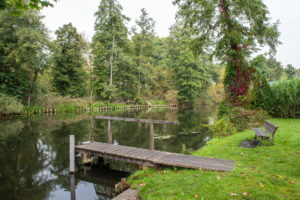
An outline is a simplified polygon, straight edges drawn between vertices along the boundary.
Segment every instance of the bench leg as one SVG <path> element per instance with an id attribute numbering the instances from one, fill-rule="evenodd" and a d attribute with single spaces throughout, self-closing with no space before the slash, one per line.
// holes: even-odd
<path id="1" fill-rule="evenodd" d="M 257 135 L 255 135 L 255 140 L 257 140 Z"/>

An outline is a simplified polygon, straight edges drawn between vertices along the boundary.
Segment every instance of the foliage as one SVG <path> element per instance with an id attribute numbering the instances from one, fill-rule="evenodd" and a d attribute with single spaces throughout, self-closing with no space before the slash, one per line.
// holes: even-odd
<path id="1" fill-rule="evenodd" d="M 154 32 L 154 28 L 155 24 L 154 20 L 150 17 L 148 12 L 143 8 L 141 12 L 140 18 L 136 22 L 137 27 L 133 29 L 134 34 L 132 38 L 134 53 L 135 58 L 137 67 L 136 70 L 138 80 L 138 90 L 137 92 L 139 96 L 142 90 L 145 90 L 146 84 L 151 85 L 151 76 L 150 76 L 153 66 L 154 58 L 153 60 L 154 42 L 155 37 Z"/>
<path id="2" fill-rule="evenodd" d="M 272 105 L 273 99 L 273 94 L 270 86 L 264 75 L 260 74 L 261 73 L 256 73 L 256 76 L 254 81 L 253 88 L 251 91 L 251 98 L 250 107 L 253 109 L 258 109 L 260 108 L 267 111 L 271 114 L 273 113 L 273 103 Z"/>
<path id="3" fill-rule="evenodd" d="M 44 7 L 53 6 L 53 3 L 51 2 L 57 2 L 57 0 L 0 0 L 0 10 L 6 9 L 7 10 L 12 14 L 16 15 L 20 15 L 22 14 L 29 9 L 35 10 L 39 10 Z"/>
<path id="4" fill-rule="evenodd" d="M 201 53 L 206 46 L 212 52 L 211 55 L 226 63 L 226 73 L 224 83 L 229 97 L 232 102 L 239 104 L 239 96 L 246 96 L 247 94 L 253 70 L 247 61 L 251 54 L 257 51 L 257 45 L 263 46 L 268 45 L 271 50 L 275 50 L 276 45 L 280 42 L 278 41 L 279 33 L 277 29 L 278 23 L 271 24 L 268 15 L 269 13 L 266 6 L 261 0 L 245 1 L 213 0 L 214 1 L 202 0 L 173 0 L 179 7 L 178 17 L 183 18 L 187 27 L 192 28 L 194 35 L 193 46 L 197 54 Z"/>
<path id="5" fill-rule="evenodd" d="M 272 70 L 272 74 L 269 80 L 270 81 L 277 81 L 281 79 L 284 72 L 284 69 L 281 63 L 282 62 L 277 61 L 274 57 L 270 57 L 270 58 L 266 60 L 268 61 L 266 63 L 271 70 Z"/>
<path id="6" fill-rule="evenodd" d="M 94 58 L 93 62 L 94 66 L 94 72 L 96 80 L 95 79 L 94 86 L 97 97 L 103 100 L 111 100 L 117 98 L 110 95 L 114 93 L 106 92 L 107 91 L 111 91 L 118 87 L 116 86 L 122 84 L 122 82 L 118 82 L 118 77 L 113 78 L 113 74 L 117 75 L 122 77 L 121 69 L 125 70 L 132 66 L 127 63 L 131 63 L 131 58 L 126 56 L 129 46 L 127 37 L 128 31 L 125 25 L 126 21 L 128 21 L 128 18 L 122 14 L 122 6 L 115 0 L 102 0 L 99 5 L 98 10 L 95 14 L 96 18 L 95 25 L 95 33 L 93 37 L 93 41 L 92 46 Z M 129 60 L 123 65 L 120 58 L 124 61 Z M 134 85 L 126 85 L 125 83 L 125 87 L 131 87 Z M 131 80 L 131 84 L 135 83 Z"/>
<path id="7" fill-rule="evenodd" d="M 225 94 L 223 81 L 218 80 L 220 79 L 223 80 L 224 78 L 225 72 L 225 68 L 223 67 L 222 66 L 217 74 L 218 79 L 215 80 L 210 87 L 208 91 L 209 95 L 211 96 L 211 100 L 210 103 L 215 103 L 219 104 L 225 100 Z"/>
<path id="8" fill-rule="evenodd" d="M 30 104 L 32 98 L 35 94 L 38 76 L 45 69 L 49 66 L 49 49 L 50 43 L 49 43 L 47 30 L 42 22 L 42 18 L 37 12 L 31 11 L 25 12 L 22 17 L 12 16 L 6 11 L 0 11 L 0 67 L 0 81 L 1 85 L 0 92 L 19 97 L 24 99 L 27 98 L 27 103 Z"/>
<path id="9" fill-rule="evenodd" d="M 221 119 L 217 121 L 213 124 L 209 126 L 210 129 L 214 137 L 222 137 L 231 135 L 236 133 L 237 131 L 237 130 L 233 125 L 231 122 L 229 117 L 227 116 L 226 116 Z"/>
<path id="10" fill-rule="evenodd" d="M 55 87 L 59 94 L 64 95 L 70 95 L 73 97 L 80 97 L 84 96 L 86 91 L 85 86 L 85 82 L 86 74 L 83 68 L 85 61 L 83 57 L 83 52 L 86 45 L 81 35 L 77 33 L 76 28 L 70 23 L 64 25 L 58 29 L 55 33 L 57 37 L 55 42 L 57 46 L 54 56 L 54 66 L 52 71 L 53 77 L 53 83 Z"/>
<path id="11" fill-rule="evenodd" d="M 232 199 L 254 199 L 267 200 L 272 199 L 276 200 L 287 199 L 299 199 L 300 195 L 299 185 L 300 181 L 299 172 L 300 160 L 298 155 L 300 150 L 300 119 L 271 119 L 271 122 L 280 127 L 275 134 L 275 146 L 261 146 L 254 148 L 241 148 L 239 146 L 242 141 L 249 140 L 254 138 L 254 132 L 250 130 L 224 138 L 215 138 L 208 142 L 208 144 L 193 154 L 204 157 L 211 157 L 223 159 L 228 159 L 236 161 L 234 169 L 229 173 L 202 170 L 174 169 L 167 168 L 158 171 L 150 169 L 143 171 L 138 171 L 130 176 L 129 182 L 132 186 L 130 187 L 139 189 L 139 197 L 143 199 L 156 200 L 169 198 L 172 199 L 196 199 L 195 194 L 200 199 L 213 199 L 217 200 Z"/>
<path id="12" fill-rule="evenodd" d="M 275 115 L 281 117 L 296 117 L 296 114 L 300 114 L 300 79 L 292 79 L 290 80 L 283 80 L 275 83 L 271 85 L 271 89 L 273 94 L 273 105 L 272 109 L 270 112 Z M 270 102 L 265 102 L 268 103 Z"/>
<path id="13" fill-rule="evenodd" d="M 251 60 L 250 65 L 255 68 L 256 72 L 256 74 L 259 73 L 257 74 L 261 74 L 268 80 L 270 80 L 272 76 L 272 70 L 267 64 L 267 60 L 265 56 L 263 55 L 258 55 L 258 56 Z"/>
<path id="14" fill-rule="evenodd" d="M 268 113 L 265 111 L 261 109 L 257 110 L 248 110 L 242 107 L 235 107 L 230 110 L 230 112 L 224 117 L 228 116 L 230 120 L 230 121 L 233 125 L 238 131 L 242 131 L 244 130 L 262 126 L 264 122 L 268 119 Z"/>
<path id="15" fill-rule="evenodd" d="M 178 104 L 178 91 L 176 90 L 168 90 L 166 94 L 165 93 L 165 98 L 168 103 L 171 104 Z"/>
<path id="16" fill-rule="evenodd" d="M 14 97 L 13 97 L 3 94 L 0 93 L 0 115 L 3 114 L 7 115 L 10 114 L 17 114 L 21 113 L 22 109 L 23 109 L 23 105 Z"/>
<path id="17" fill-rule="evenodd" d="M 182 25 L 178 23 L 171 28 L 171 34 L 169 44 L 170 63 L 174 69 L 175 89 L 178 90 L 178 102 L 181 104 L 188 104 L 192 105 L 198 103 L 199 98 L 203 97 L 205 92 L 208 88 L 210 84 L 210 80 L 211 75 L 209 72 L 208 68 L 212 66 L 212 64 L 208 62 L 204 56 L 194 56 L 192 51 L 189 47 L 191 40 L 191 31 L 188 29 L 184 29 Z"/>
<path id="18" fill-rule="evenodd" d="M 289 63 L 285 69 L 285 73 L 287 74 L 288 79 L 290 79 L 295 78 L 296 74 L 296 70 L 294 66 L 290 64 Z"/>

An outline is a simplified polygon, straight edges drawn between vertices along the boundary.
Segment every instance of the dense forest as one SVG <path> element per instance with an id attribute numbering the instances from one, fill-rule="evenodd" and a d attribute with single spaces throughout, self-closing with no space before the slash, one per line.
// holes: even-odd
<path id="1" fill-rule="evenodd" d="M 300 71 L 291 65 L 284 66 L 275 59 L 274 53 L 279 40 L 278 24 L 272 24 L 268 22 L 268 11 L 259 2 L 250 5 L 238 4 L 232 7 L 238 10 L 248 7 L 249 21 L 254 27 L 243 25 L 234 12 L 228 13 L 228 5 L 222 5 L 219 13 L 213 13 L 208 5 L 204 7 L 206 15 L 198 15 L 197 8 L 191 10 L 189 6 L 194 0 L 182 1 L 173 1 L 180 7 L 176 19 L 176 23 L 170 27 L 170 33 L 168 37 L 160 38 L 155 33 L 155 22 L 146 10 L 142 9 L 139 18 L 135 20 L 135 27 L 128 27 L 127 23 L 130 19 L 122 13 L 122 6 L 115 0 L 101 0 L 95 16 L 95 33 L 90 43 L 71 23 L 61 26 L 55 33 L 55 38 L 51 39 L 47 28 L 42 22 L 42 17 L 38 10 L 23 9 L 21 14 L 12 9 L 2 8 L 0 14 L 0 92 L 1 102 L 18 100 L 25 106 L 37 105 L 45 107 L 68 102 L 84 102 L 90 105 L 96 102 L 124 103 L 141 104 L 153 100 L 160 100 L 164 102 L 185 105 L 193 105 L 201 103 L 220 103 L 225 98 L 240 106 L 243 102 L 240 97 L 245 97 L 258 77 L 263 77 L 269 82 L 296 77 L 300 75 Z M 270 46 L 271 52 L 253 57 L 259 46 Z M 260 16 L 259 20 L 255 15 Z"/>

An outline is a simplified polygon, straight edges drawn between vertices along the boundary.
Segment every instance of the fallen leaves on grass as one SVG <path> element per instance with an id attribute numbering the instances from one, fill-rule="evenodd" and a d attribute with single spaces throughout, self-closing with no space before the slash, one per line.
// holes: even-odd
<path id="1" fill-rule="evenodd" d="M 295 182 L 293 181 L 289 181 L 290 184 L 295 184 Z"/>

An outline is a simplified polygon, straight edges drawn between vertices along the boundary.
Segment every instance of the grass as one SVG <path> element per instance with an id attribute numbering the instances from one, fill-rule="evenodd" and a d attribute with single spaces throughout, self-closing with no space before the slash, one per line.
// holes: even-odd
<path id="1" fill-rule="evenodd" d="M 151 169 L 144 171 L 139 171 L 129 177 L 129 182 L 132 188 L 139 188 L 139 196 L 143 199 L 213 199 L 260 199 L 264 200 L 287 199 L 300 199 L 300 119 L 271 119 L 272 122 L 280 127 L 275 134 L 274 146 L 267 145 L 261 146 L 251 149 L 238 147 L 241 141 L 254 138 L 254 133 L 249 130 L 224 138 L 217 138 L 210 141 L 207 146 L 194 153 L 194 155 L 236 160 L 235 168 L 230 172 L 224 172 L 206 171 L 182 169 L 165 169 L 158 171 Z"/>

